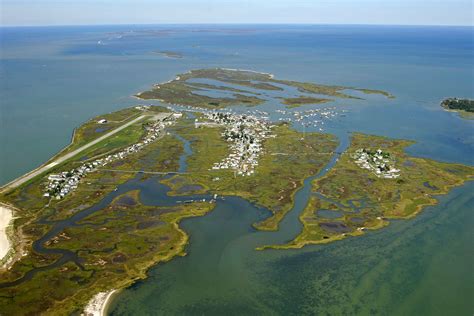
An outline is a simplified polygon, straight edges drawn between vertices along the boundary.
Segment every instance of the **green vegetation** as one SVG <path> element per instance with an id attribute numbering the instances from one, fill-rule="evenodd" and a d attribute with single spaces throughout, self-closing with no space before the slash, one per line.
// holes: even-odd
<path id="1" fill-rule="evenodd" d="M 229 69 L 216 68 L 212 69 L 204 69 L 192 70 L 184 74 L 179 75 L 180 79 L 184 81 L 191 79 L 198 78 L 206 78 L 220 81 L 224 82 L 229 81 L 259 81 L 266 82 L 272 78 L 272 76 L 268 74 L 250 71 L 242 70 L 235 70 Z"/>
<path id="2" fill-rule="evenodd" d="M 243 104 L 250 106 L 254 106 L 263 102 L 263 100 L 256 97 L 248 96 L 241 94 L 235 93 L 233 98 L 217 98 L 193 93 L 196 91 L 205 91 L 202 89 L 185 84 L 180 80 L 175 80 L 173 81 L 155 86 L 152 90 L 140 93 L 136 96 L 142 99 L 157 99 L 163 102 L 174 104 L 186 105 L 190 106 L 206 108 L 220 108 Z"/>
<path id="3" fill-rule="evenodd" d="M 147 106 L 145 111 L 136 107 L 131 107 L 95 117 L 86 122 L 74 130 L 73 136 L 70 144 L 56 155 L 52 157 L 49 161 L 51 161 L 88 143 L 113 130 L 123 124 L 141 115 L 146 114 L 152 115 L 156 113 L 169 111 L 167 109 L 159 106 Z M 106 123 L 98 123 L 102 119 L 106 120 Z"/>
<path id="4" fill-rule="evenodd" d="M 74 312 L 81 312 L 84 305 L 96 293 L 114 288 L 122 288 L 132 284 L 135 280 L 146 277 L 145 270 L 159 262 L 167 261 L 177 255 L 185 255 L 184 249 L 189 237 L 179 228 L 178 223 L 184 218 L 204 215 L 213 208 L 214 204 L 200 202 L 185 204 L 173 207 L 153 207 L 143 206 L 138 199 L 138 191 L 132 191 L 119 196 L 108 206 L 81 221 L 80 225 L 67 228 L 46 243 L 48 248 L 65 249 L 76 253 L 81 259 L 82 269 L 72 263 L 38 273 L 30 280 L 13 287 L 1 289 L 0 303 L 3 313 L 10 315 L 36 315 L 40 313 L 51 315 L 65 315 Z M 24 263 L 36 259 L 33 255 L 26 258 Z M 29 267 L 36 266 L 29 262 Z"/>
<path id="5" fill-rule="evenodd" d="M 228 155 L 228 144 L 221 136 L 222 129 L 209 127 L 193 128 L 193 121 L 180 121 L 174 128 L 175 132 L 191 142 L 193 154 L 188 160 L 188 174 L 178 175 L 163 182 L 172 188 L 171 194 L 179 195 L 182 187 L 198 186 L 202 189 L 196 191 L 202 193 L 207 192 L 220 195 L 233 195 L 242 197 L 269 209 L 274 214 L 264 221 L 255 225 L 257 229 L 268 230 L 276 230 L 280 221 L 293 205 L 293 195 L 302 185 L 304 179 L 318 172 L 329 160 L 337 145 L 336 137 L 327 134 L 309 133 L 303 138 L 301 133 L 295 131 L 286 124 L 282 124 L 273 128 L 273 132 L 277 137 L 267 139 L 264 144 L 265 152 L 260 159 L 253 176 L 234 176 L 233 172 L 227 169 L 215 170 L 211 169 L 214 163 L 220 161 Z"/>
<path id="6" fill-rule="evenodd" d="M 236 105 L 256 106 L 264 102 L 264 100 L 255 96 L 266 90 L 283 91 L 285 86 L 297 88 L 300 92 L 305 93 L 343 98 L 358 99 L 362 99 L 342 92 L 348 90 L 362 92 L 366 94 L 379 94 L 393 99 L 393 96 L 387 92 L 379 90 L 363 89 L 341 86 L 335 86 L 284 80 L 280 80 L 274 79 L 272 75 L 263 73 L 241 70 L 236 70 L 216 68 L 217 69 L 205 69 L 193 70 L 184 74 L 178 75 L 174 80 L 161 84 L 155 85 L 153 89 L 138 94 L 137 97 L 144 99 L 157 99 L 165 103 L 186 105 L 207 108 L 221 108 Z M 302 104 L 330 102 L 331 100 L 316 96 L 314 97 L 303 97 L 286 99 L 287 104 L 291 106 L 297 106 Z M 205 96 L 194 92 L 202 91 L 203 88 L 208 89 L 213 89 L 217 91 L 232 91 L 239 90 L 239 92 L 234 94 L 233 98 L 225 97 L 215 97 Z M 243 89 L 232 87 L 227 87 L 220 85 L 212 85 L 193 82 L 197 79 L 210 80 L 218 81 L 230 85 L 239 86 Z M 296 99 L 302 101 L 298 103 Z M 251 88 L 250 90 L 242 88 Z"/>
<path id="7" fill-rule="evenodd" d="M 367 94 L 380 94 L 393 99 L 393 96 L 387 92 L 379 90 L 363 89 L 341 86 L 326 85 L 311 83 L 291 81 L 281 80 L 277 80 L 273 79 L 270 81 L 298 88 L 299 91 L 305 93 L 310 93 L 323 95 L 341 98 L 350 99 L 361 99 L 363 98 L 352 96 L 340 91 L 349 90 L 358 91 Z"/>
<path id="8" fill-rule="evenodd" d="M 38 273 L 32 279 L 11 287 L 0 289 L 0 304 L 4 313 L 19 315 L 35 315 L 39 313 L 62 315 L 81 310 L 87 301 L 96 293 L 111 288 L 124 288 L 138 278 L 143 278 L 147 269 L 158 262 L 168 260 L 177 255 L 182 255 L 188 237 L 178 226 L 179 221 L 185 217 L 202 215 L 214 208 L 212 203 L 192 203 L 171 207 L 149 207 L 141 205 L 138 199 L 138 190 L 118 197 L 108 206 L 81 221 L 79 226 L 70 226 L 45 243 L 50 248 L 66 249 L 75 252 L 81 259 L 83 270 L 74 264 L 70 263 Z M 40 238 L 52 227 L 37 220 L 47 217 L 49 221 L 63 220 L 97 203 L 107 194 L 112 192 L 120 184 L 132 179 L 136 173 L 132 170 L 157 171 L 168 172 L 177 170 L 179 166 L 179 157 L 183 151 L 182 143 L 173 134 L 166 134 L 160 139 L 131 156 L 108 167 L 89 174 L 75 191 L 61 200 L 48 200 L 42 196 L 43 192 L 42 185 L 44 177 L 38 177 L 26 184 L 0 197 L 4 201 L 17 208 L 15 230 L 19 240 L 17 256 L 22 258 L 13 264 L 9 270 L 2 273 L 2 282 L 17 280 L 32 269 L 49 265 L 58 259 L 58 255 L 46 255 L 35 252 L 30 243 Z M 133 125 L 117 134 L 115 140 L 107 140 L 99 146 L 90 149 L 85 155 L 96 156 L 115 146 L 129 145 L 137 140 L 142 133 L 145 122 Z M 79 162 L 79 156 L 58 167 L 54 172 L 66 170 Z M 26 251 L 27 256 L 21 257 L 21 251 Z M 150 176 L 144 173 L 143 178 Z"/>
<path id="9" fill-rule="evenodd" d="M 469 99 L 449 98 L 447 99 L 446 99 L 441 102 L 441 106 L 446 109 L 456 111 L 460 113 L 462 117 L 470 119 L 474 119 L 474 100 Z"/>
<path id="10" fill-rule="evenodd" d="M 108 204 L 72 225 L 68 225 L 43 244 L 48 250 L 63 250 L 78 257 L 79 264 L 69 262 L 51 267 L 61 256 L 33 249 L 32 243 L 46 235 L 56 221 L 66 220 L 96 204 L 122 184 L 133 179 L 139 171 L 143 180 L 158 172 L 178 172 L 184 148 L 181 137 L 190 142 L 192 153 L 186 160 L 187 172 L 155 179 L 170 187 L 171 196 L 199 193 L 239 196 L 269 210 L 272 214 L 263 221 L 254 224 L 256 229 L 275 230 L 287 212 L 293 207 L 295 194 L 305 179 L 320 172 L 333 155 L 338 143 L 335 136 L 321 133 L 299 133 L 283 122 L 270 128 L 273 137 L 263 138 L 263 152 L 259 152 L 255 173 L 247 176 L 237 176 L 231 169 L 213 169 L 214 164 L 229 156 L 229 143 L 222 137 L 223 127 L 213 123 L 196 128 L 194 119 L 184 116 L 143 149 L 89 173 L 80 180 L 80 185 L 62 200 L 51 200 L 43 196 L 46 175 L 40 175 L 15 189 L 0 195 L 0 200 L 15 208 L 16 259 L 7 271 L 2 271 L 2 282 L 16 281 L 33 269 L 44 268 L 30 279 L 13 286 L 0 288 L 1 313 L 11 315 L 64 314 L 79 313 L 89 299 L 99 292 L 128 286 L 145 275 L 148 267 L 183 254 L 188 237 L 178 224 L 184 218 L 203 215 L 213 209 L 214 203 L 194 202 L 165 207 L 147 206 L 141 203 L 138 189 L 117 196 Z M 303 232 L 287 245 L 269 246 L 276 248 L 298 248 L 308 244 L 323 243 L 362 234 L 365 229 L 377 229 L 389 224 L 389 218 L 408 218 L 416 215 L 424 206 L 436 204 L 435 196 L 463 183 L 474 175 L 474 167 L 439 162 L 407 156 L 403 150 L 413 142 L 354 133 L 350 147 L 332 170 L 312 183 L 313 194 L 300 217 L 303 227 Z M 221 69 L 203 69 L 189 72 L 138 96 L 144 98 L 159 98 L 167 102 L 203 107 L 224 107 L 240 104 L 256 105 L 265 101 L 246 89 L 282 90 L 281 85 L 296 87 L 300 92 L 317 94 L 284 99 L 283 103 L 294 106 L 332 101 L 316 95 L 346 98 L 356 98 L 343 92 L 350 89 L 368 94 L 375 93 L 390 97 L 388 92 L 278 80 L 267 74 Z M 160 107 L 143 107 L 126 109 L 94 118 L 77 129 L 70 146 L 57 156 L 78 148 L 143 113 L 150 115 L 52 169 L 51 173 L 68 171 L 84 163 L 119 151 L 142 140 L 154 113 L 166 110 Z M 354 161 L 356 151 L 373 157 L 379 147 L 383 159 L 389 157 L 401 174 L 397 179 L 381 178 Z M 233 93 L 234 98 L 215 98 L 193 93 L 205 90 L 227 91 Z M 190 81 L 196 78 L 210 79 L 244 88 Z M 106 123 L 98 123 L 98 119 L 106 119 Z"/>
<path id="11" fill-rule="evenodd" d="M 366 89 L 360 88 L 362 89 L 354 89 L 354 90 L 362 92 L 366 94 L 377 94 L 382 95 L 388 98 L 393 99 L 395 98 L 395 96 L 385 91 L 380 90 Z"/>
<path id="12" fill-rule="evenodd" d="M 103 135 L 111 131 L 125 122 L 139 116 L 142 112 L 134 108 L 127 108 L 122 110 L 115 112 L 95 117 L 86 122 L 82 125 L 74 130 L 73 136 L 70 144 L 57 154 L 50 159 L 50 161 L 62 155 L 74 150 Z M 102 124 L 97 121 L 103 119 L 107 120 L 107 123 Z"/>
<path id="13" fill-rule="evenodd" d="M 287 105 L 288 108 L 294 108 L 299 107 L 303 105 L 310 104 L 321 104 L 333 101 L 332 99 L 320 98 L 309 97 L 299 96 L 301 97 L 291 98 L 284 98 L 282 103 L 286 105 Z"/>
<path id="14" fill-rule="evenodd" d="M 45 248 L 71 251 L 80 258 L 81 266 L 70 262 L 54 267 L 48 267 L 59 259 L 59 255 L 38 253 L 32 247 L 32 242 L 44 236 L 51 228 L 50 221 L 64 220 L 96 204 L 119 185 L 133 178 L 138 170 L 148 171 L 173 172 L 179 169 L 179 158 L 185 149 L 177 134 L 189 140 L 194 153 L 187 161 L 189 173 L 178 175 L 162 181 L 172 187 L 171 194 L 182 194 L 190 191 L 241 196 L 270 209 L 274 214 L 265 221 L 255 225 L 261 229 L 276 229 L 279 222 L 293 204 L 293 196 L 305 178 L 319 171 L 327 162 L 337 143 L 334 136 L 308 133 L 303 140 L 302 135 L 284 124 L 273 127 L 276 137 L 265 140 L 266 154 L 262 156 L 254 176 L 234 178 L 234 174 L 229 170 L 209 171 L 211 165 L 228 155 L 228 143 L 222 139 L 220 128 L 204 127 L 195 129 L 193 120 L 184 118 L 168 129 L 169 133 L 135 154 L 89 174 L 78 188 L 61 200 L 49 200 L 43 196 L 44 176 L 40 176 L 0 197 L 3 201 L 18 208 L 14 225 L 19 241 L 17 245 L 17 259 L 8 271 L 2 273 L 2 282 L 11 282 L 24 276 L 28 271 L 41 267 L 47 268 L 17 285 L 0 289 L 0 305 L 5 307 L 2 311 L 8 314 L 21 314 L 30 315 L 44 313 L 61 315 L 80 311 L 88 300 L 98 292 L 128 286 L 139 278 L 143 278 L 147 269 L 158 262 L 168 260 L 177 255 L 181 255 L 189 237 L 177 226 L 182 218 L 202 215 L 210 211 L 215 204 L 196 202 L 169 207 L 153 207 L 142 205 L 138 199 L 139 191 L 131 191 L 117 197 L 108 205 L 78 222 L 76 226 L 69 225 L 44 243 Z M 69 169 L 86 160 L 116 151 L 139 140 L 144 133 L 145 121 L 133 125 L 57 167 L 51 172 L 60 172 Z M 87 128 L 83 126 L 77 130 L 84 131 L 93 128 L 91 123 L 86 123 Z M 143 179 L 151 175 L 144 173 Z"/>
<path id="15" fill-rule="evenodd" d="M 442 101 L 441 105 L 447 109 L 460 110 L 468 112 L 474 112 L 474 100 L 467 99 L 449 98 Z"/>
<path id="16" fill-rule="evenodd" d="M 53 200 L 43 197 L 47 174 L 42 174 L 14 189 L 3 192 L 0 196 L 0 200 L 15 209 L 14 230 L 15 247 L 14 259 L 20 259 L 23 251 L 27 251 L 33 241 L 44 235 L 45 225 L 40 225 L 35 222 L 38 218 L 49 216 L 53 219 L 66 218 L 76 211 L 90 206 L 98 201 L 108 193 L 114 190 L 116 186 L 132 178 L 134 174 L 130 173 L 102 171 L 89 174 L 85 180 L 86 184 L 82 186 L 62 200 Z M 137 142 L 145 133 L 144 126 L 148 120 L 144 120 L 131 125 L 114 135 L 89 148 L 80 154 L 51 169 L 48 173 L 59 173 L 63 171 L 68 171 L 87 161 L 120 151 L 123 148 Z M 141 166 L 136 165 L 146 161 L 146 159 L 138 160 L 133 159 L 169 143 L 159 141 L 150 145 L 143 151 L 122 161 L 118 161 L 108 166 L 109 169 L 117 170 L 131 166 L 137 170 L 141 170 Z M 162 160 L 154 160 L 154 167 L 161 166 L 165 171 L 171 161 L 169 155 L 178 152 L 183 148 L 175 145 L 171 151 L 162 149 L 161 154 Z M 149 111 L 160 111 L 162 107 L 152 107 Z M 126 112 L 118 111 L 117 118 Z M 73 142 L 71 146 L 78 148 L 77 143 Z M 91 122 L 86 122 L 85 126 L 91 126 Z M 87 130 L 82 126 L 77 130 Z M 92 137 L 88 140 L 92 140 L 96 137 Z M 152 159 L 156 156 L 150 155 Z M 176 168 L 176 164 L 171 167 Z"/>
<path id="17" fill-rule="evenodd" d="M 438 203 L 435 196 L 447 193 L 453 187 L 461 185 L 466 181 L 471 180 L 474 175 L 474 167 L 438 162 L 432 160 L 408 156 L 403 150 L 413 142 L 402 140 L 397 140 L 376 136 L 360 134 L 353 134 L 351 145 L 346 153 L 342 155 L 335 167 L 329 171 L 327 175 L 313 182 L 313 191 L 319 194 L 312 197 L 309 203 L 301 215 L 300 220 L 303 224 L 303 232 L 287 245 L 271 247 L 278 248 L 300 248 L 307 244 L 324 243 L 344 238 L 351 235 L 361 235 L 365 229 L 377 229 L 389 224 L 388 219 L 407 219 L 417 215 L 424 207 Z M 369 171 L 359 167 L 350 155 L 360 148 L 368 148 L 374 151 L 378 148 L 384 148 L 384 151 L 390 152 L 400 170 L 400 177 L 396 179 L 379 178 Z M 318 215 L 317 210 L 330 210 L 342 212 L 342 217 L 335 219 Z"/>

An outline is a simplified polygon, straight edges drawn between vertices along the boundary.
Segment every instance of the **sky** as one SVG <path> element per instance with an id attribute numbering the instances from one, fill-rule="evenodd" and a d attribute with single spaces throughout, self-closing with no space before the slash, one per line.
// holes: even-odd
<path id="1" fill-rule="evenodd" d="M 244 23 L 251 24 L 259 23 L 274 24 L 385 24 L 408 25 L 474 25 L 473 0 L 275 0 L 0 0 L 0 25 L 5 26 L 44 25 L 80 25 L 103 24 L 196 24 Z"/>

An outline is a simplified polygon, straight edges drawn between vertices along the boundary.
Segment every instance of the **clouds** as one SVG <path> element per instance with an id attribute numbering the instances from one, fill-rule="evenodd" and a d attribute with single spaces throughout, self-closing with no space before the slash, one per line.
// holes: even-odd
<path id="1" fill-rule="evenodd" d="M 57 25 L 80 24 L 142 24 L 165 23 L 267 23 L 350 24 L 407 24 L 468 25 L 472 25 L 473 7 L 471 0 L 453 0 L 447 1 L 431 0 L 310 0 L 1 0 L 1 25 Z"/>

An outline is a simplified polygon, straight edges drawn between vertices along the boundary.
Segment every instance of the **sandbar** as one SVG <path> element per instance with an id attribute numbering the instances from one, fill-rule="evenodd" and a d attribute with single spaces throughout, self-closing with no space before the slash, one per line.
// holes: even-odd
<path id="1" fill-rule="evenodd" d="M 11 244 L 7 234 L 7 229 L 11 222 L 13 218 L 13 214 L 12 210 L 2 205 L 0 205 L 0 260 L 4 259 L 4 258 L 8 253 L 11 247 Z"/>
<path id="2" fill-rule="evenodd" d="M 117 291 L 118 290 L 112 290 L 108 292 L 100 292 L 93 297 L 89 302 L 85 308 L 84 311 L 83 315 L 88 316 L 105 316 L 108 304 L 109 304 L 112 297 Z"/>

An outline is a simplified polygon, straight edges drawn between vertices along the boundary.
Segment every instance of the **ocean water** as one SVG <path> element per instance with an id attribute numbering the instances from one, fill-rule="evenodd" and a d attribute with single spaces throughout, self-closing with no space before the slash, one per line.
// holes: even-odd
<path id="1" fill-rule="evenodd" d="M 415 140 L 416 144 L 407 149 L 411 155 L 474 165 L 474 122 L 442 110 L 439 104 L 443 98 L 453 96 L 474 98 L 474 27 L 333 26 L 254 26 L 250 25 L 206 26 L 150 26 L 0 28 L 0 183 L 5 183 L 36 167 L 69 143 L 72 129 L 91 117 L 138 103 L 132 96 L 156 83 L 172 79 L 176 74 L 193 69 L 213 67 L 241 68 L 273 73 L 278 78 L 386 90 L 397 96 L 392 100 L 370 95 L 365 101 L 346 100 L 335 103 L 338 108 L 346 110 L 346 115 L 328 123 L 324 130 L 346 139 L 349 132 L 356 131 Z M 297 221 L 288 221 L 279 234 L 255 232 L 249 225 L 263 215 L 241 202 L 229 201 L 205 217 L 183 221 L 183 228 L 190 233 L 189 255 L 151 269 L 147 279 L 122 292 L 113 302 L 109 312 L 116 315 L 141 314 L 314 314 L 471 315 L 474 309 L 470 299 L 474 296 L 472 242 L 473 232 L 474 186 L 468 184 L 439 199 L 441 204 L 429 208 L 414 220 L 396 222 L 386 229 L 328 245 L 306 247 L 302 250 L 257 252 L 253 248 L 264 243 L 292 238 L 298 232 Z M 184 54 L 182 59 L 166 58 L 155 51 L 176 51 Z M 265 104 L 263 108 L 274 112 L 275 104 Z"/>
<path id="2" fill-rule="evenodd" d="M 39 165 L 69 143 L 73 128 L 93 116 L 138 103 L 132 96 L 158 82 L 167 81 L 178 73 L 197 68 L 212 67 L 242 68 L 274 73 L 278 78 L 390 90 L 398 98 L 388 105 L 381 99 L 369 104 L 353 105 L 351 113 L 342 124 L 350 129 L 397 137 L 404 137 L 422 141 L 412 150 L 417 154 L 450 161 L 472 162 L 472 151 L 474 140 L 471 123 L 458 119 L 455 114 L 446 113 L 437 105 L 446 96 L 472 97 L 474 93 L 473 54 L 473 27 L 309 26 L 102 26 L 98 27 L 74 27 L 0 28 L 0 100 L 1 130 L 0 183 L 5 183 Z M 160 50 L 169 50 L 183 53 L 183 59 L 172 59 L 153 53 Z"/>

